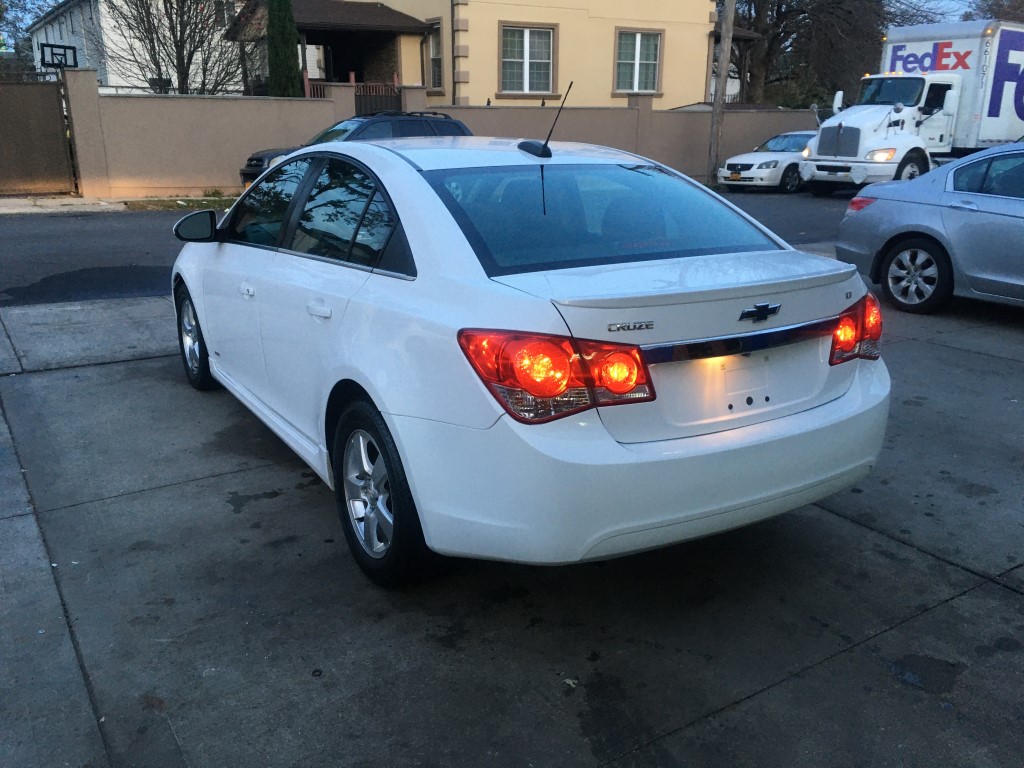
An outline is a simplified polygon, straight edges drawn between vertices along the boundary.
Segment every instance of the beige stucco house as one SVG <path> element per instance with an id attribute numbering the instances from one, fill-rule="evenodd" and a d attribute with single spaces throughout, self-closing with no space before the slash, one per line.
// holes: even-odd
<path id="1" fill-rule="evenodd" d="M 425 85 L 429 105 L 537 104 L 561 100 L 570 82 L 574 83 L 570 102 L 575 106 L 607 106 L 623 104 L 630 94 L 651 94 L 655 109 L 667 109 L 706 100 L 715 6 L 713 0 L 645 0 L 628 4 L 611 0 L 565 0 L 550 6 L 531 0 L 386 0 L 386 4 L 353 0 L 293 0 L 294 14 L 302 42 L 304 68 L 310 80 L 384 82 L 402 86 Z M 231 34 L 240 40 L 260 37 L 258 0 L 247 1 Z"/>

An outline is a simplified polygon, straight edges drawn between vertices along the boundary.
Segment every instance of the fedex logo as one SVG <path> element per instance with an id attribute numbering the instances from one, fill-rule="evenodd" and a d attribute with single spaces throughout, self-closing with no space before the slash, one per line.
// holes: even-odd
<path id="1" fill-rule="evenodd" d="M 989 102 L 988 117 L 1000 117 L 1004 93 L 1007 86 L 1014 86 L 1013 99 L 1013 106 L 1018 118 L 1024 121 L 1024 32 L 1002 30 L 999 48 L 996 57 L 993 72 L 993 84 Z M 1011 62 L 1011 54 L 1016 54 L 1017 62 Z"/>
<path id="2" fill-rule="evenodd" d="M 906 52 L 907 45 L 899 44 L 892 47 L 889 71 L 919 72 L 940 71 L 963 69 L 971 69 L 967 59 L 973 51 L 958 51 L 952 49 L 952 41 L 935 42 L 930 50 L 920 54 Z"/>

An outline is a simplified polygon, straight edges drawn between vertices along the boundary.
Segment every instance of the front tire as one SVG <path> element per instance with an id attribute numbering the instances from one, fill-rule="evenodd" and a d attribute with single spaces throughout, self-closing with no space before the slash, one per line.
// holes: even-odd
<path id="1" fill-rule="evenodd" d="M 794 164 L 785 169 L 780 180 L 779 188 L 781 192 L 789 194 L 794 193 L 799 190 L 802 184 L 802 180 L 800 176 L 798 166 Z"/>
<path id="2" fill-rule="evenodd" d="M 927 159 L 918 153 L 910 152 L 899 164 L 893 180 L 910 180 L 926 173 L 929 169 Z"/>
<path id="3" fill-rule="evenodd" d="M 207 391 L 217 386 L 210 370 L 207 347 L 191 296 L 184 284 L 180 284 L 174 292 L 178 330 L 179 352 L 188 381 L 196 390 Z"/>
<path id="4" fill-rule="evenodd" d="M 397 448 L 384 420 L 376 409 L 366 401 L 355 401 L 346 408 L 339 419 L 334 438 L 332 458 L 337 506 L 346 539 L 354 559 L 366 576 L 381 587 L 398 587 L 417 581 L 425 575 L 432 560 L 432 554 L 425 543 L 419 518 Z"/>
<path id="5" fill-rule="evenodd" d="M 882 294 L 889 304 L 901 310 L 917 314 L 924 314 L 936 311 L 948 302 L 953 293 L 953 277 L 951 264 L 945 249 L 938 243 L 927 238 L 917 237 L 901 241 L 893 245 L 886 254 L 883 260 L 880 273 Z"/>

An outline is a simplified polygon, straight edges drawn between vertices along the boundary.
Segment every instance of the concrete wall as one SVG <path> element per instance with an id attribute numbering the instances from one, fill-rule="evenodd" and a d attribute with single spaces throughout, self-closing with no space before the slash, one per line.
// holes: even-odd
<path id="1" fill-rule="evenodd" d="M 238 171 L 253 150 L 298 146 L 328 125 L 354 115 L 354 87 L 329 83 L 327 100 L 238 97 L 132 95 L 99 95 L 93 71 L 67 71 L 68 93 L 81 194 L 92 197 L 197 196 L 214 187 L 230 194 L 240 190 Z M 711 113 L 654 111 L 650 96 L 633 96 L 621 107 L 565 108 L 554 133 L 554 140 L 596 143 L 646 155 L 697 178 L 705 178 Z M 544 139 L 552 125 L 557 107 L 447 107 L 445 111 L 464 121 L 475 134 Z M 722 157 L 749 149 L 777 132 L 815 127 L 815 120 L 809 111 L 729 111 L 724 120 Z M 425 88 L 403 89 L 405 109 L 423 109 L 426 103 Z"/>

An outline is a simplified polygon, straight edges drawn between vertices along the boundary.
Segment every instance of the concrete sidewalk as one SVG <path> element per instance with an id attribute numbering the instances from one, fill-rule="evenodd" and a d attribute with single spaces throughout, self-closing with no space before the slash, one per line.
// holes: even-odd
<path id="1" fill-rule="evenodd" d="M 7 214 L 34 214 L 81 212 L 108 212 L 126 209 L 125 202 L 121 200 L 107 200 L 96 198 L 88 198 L 69 195 L 54 196 L 8 197 L 0 196 L 0 215 Z"/>
<path id="2" fill-rule="evenodd" d="M 223 390 L 198 394 L 183 379 L 168 298 L 0 308 L 0 638 L 0 766 L 190 766 L 581 766 L 844 766 L 963 765 L 975 768 L 1019 768 L 1024 748 L 1024 543 L 1024 318 L 1019 310 L 961 302 L 937 318 L 886 313 L 883 353 L 893 375 L 892 414 L 880 465 L 859 487 L 763 524 L 641 556 L 574 567 L 540 568 L 477 562 L 457 563 L 437 581 L 406 592 L 384 592 L 367 583 L 347 554 L 331 493 L 268 430 Z"/>

